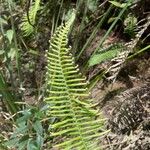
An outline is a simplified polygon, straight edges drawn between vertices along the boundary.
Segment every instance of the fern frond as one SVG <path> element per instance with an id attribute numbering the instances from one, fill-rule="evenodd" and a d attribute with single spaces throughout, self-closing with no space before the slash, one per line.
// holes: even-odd
<path id="1" fill-rule="evenodd" d="M 90 67 L 101 63 L 105 61 L 107 61 L 113 59 L 115 57 L 117 57 L 120 52 L 123 51 L 124 47 L 124 46 L 121 45 L 123 44 L 113 44 L 108 47 L 102 49 L 96 54 L 92 57 L 91 57 L 89 61 L 89 65 Z"/>
<path id="2" fill-rule="evenodd" d="M 27 36 L 31 35 L 34 31 L 34 27 L 33 27 L 35 24 L 36 16 L 37 12 L 40 8 L 40 0 L 35 0 L 35 1 L 32 5 L 29 10 L 29 21 L 27 15 L 28 14 L 24 14 L 22 18 L 22 22 L 20 26 L 21 26 L 21 30 L 23 31 L 23 35 L 26 36 Z"/>
<path id="3" fill-rule="evenodd" d="M 50 42 L 51 44 L 49 51 L 47 53 L 47 59 L 48 63 L 47 68 L 47 77 L 46 81 L 48 85 L 48 96 L 44 99 L 49 105 L 49 114 L 52 118 L 58 120 L 51 125 L 51 135 L 55 138 L 60 140 L 53 146 L 64 150 L 68 150 L 72 149 L 83 150 L 100 149 L 98 145 L 97 146 L 99 136 L 104 133 L 103 130 L 103 126 L 104 120 L 98 112 L 97 110 L 94 110 L 91 101 L 87 99 L 88 94 L 87 89 L 87 85 L 85 77 L 82 77 L 77 66 L 75 65 L 74 60 L 70 52 L 69 53 L 70 48 L 67 48 L 67 36 L 75 16 L 75 14 L 69 21 L 62 25 L 57 29 Z"/>

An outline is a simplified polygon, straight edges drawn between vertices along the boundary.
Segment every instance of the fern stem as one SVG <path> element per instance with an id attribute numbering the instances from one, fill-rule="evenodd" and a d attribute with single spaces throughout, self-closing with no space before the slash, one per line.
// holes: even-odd
<path id="1" fill-rule="evenodd" d="M 147 46 L 133 54 L 134 55 L 130 55 L 127 59 L 131 59 L 136 56 L 145 51 L 148 50 L 150 51 L 150 45 Z"/>

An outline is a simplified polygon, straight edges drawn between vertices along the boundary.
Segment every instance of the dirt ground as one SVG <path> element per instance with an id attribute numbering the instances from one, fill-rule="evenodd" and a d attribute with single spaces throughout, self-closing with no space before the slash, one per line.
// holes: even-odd
<path id="1" fill-rule="evenodd" d="M 120 72 L 115 82 L 113 83 L 109 83 L 105 81 L 97 83 L 96 87 L 92 91 L 92 98 L 97 99 L 99 106 L 103 111 L 104 116 L 109 119 L 108 120 L 106 125 L 108 129 L 112 129 L 111 130 L 108 135 L 103 138 L 103 145 L 105 150 L 144 150 L 150 150 L 150 62 L 149 53 L 146 53 L 142 56 L 134 59 L 126 63 Z"/>

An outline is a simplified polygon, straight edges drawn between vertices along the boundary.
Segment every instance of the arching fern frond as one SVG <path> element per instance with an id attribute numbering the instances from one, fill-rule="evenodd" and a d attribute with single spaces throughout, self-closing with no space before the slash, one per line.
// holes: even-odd
<path id="1" fill-rule="evenodd" d="M 91 100 L 87 99 L 88 94 L 87 89 L 87 85 L 86 80 L 79 72 L 78 66 L 75 65 L 74 60 L 70 52 L 69 53 L 70 48 L 67 48 L 67 36 L 73 21 L 76 15 L 73 15 L 71 19 L 63 25 L 62 25 L 57 29 L 50 42 L 51 46 L 47 54 L 47 59 L 48 63 L 47 68 L 47 77 L 46 81 L 48 85 L 47 90 L 48 88 L 48 96 L 44 99 L 49 105 L 49 111 L 48 113 L 52 119 L 54 119 L 53 123 L 51 126 L 51 134 L 56 140 L 54 147 L 57 147 L 64 150 L 69 150 L 73 149 L 78 150 L 89 150 L 93 149 L 96 150 L 101 148 L 97 145 L 99 141 L 99 136 L 104 133 L 103 128 L 104 119 L 100 115 L 97 110 L 94 109 Z"/>
<path id="2" fill-rule="evenodd" d="M 40 8 L 40 0 L 35 0 L 35 1 L 29 9 L 29 15 L 28 17 L 26 13 L 25 13 L 22 18 L 22 22 L 20 26 L 21 26 L 21 30 L 23 31 L 23 35 L 25 36 L 29 36 L 30 35 L 34 32 L 34 28 L 36 17 L 37 12 Z"/>

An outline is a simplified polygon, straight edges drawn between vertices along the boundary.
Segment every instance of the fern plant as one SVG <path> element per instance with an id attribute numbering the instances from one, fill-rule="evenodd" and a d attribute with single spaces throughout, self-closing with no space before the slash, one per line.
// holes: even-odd
<path id="1" fill-rule="evenodd" d="M 65 150 L 75 149 L 80 150 L 89 150 L 93 149 L 95 150 L 100 149 L 98 145 L 99 139 L 98 137 L 106 132 L 103 128 L 104 120 L 98 111 L 94 109 L 94 105 L 92 104 L 92 100 L 87 98 L 88 94 L 86 86 L 87 86 L 86 80 L 79 72 L 78 66 L 75 65 L 74 60 L 70 52 L 69 53 L 70 48 L 67 48 L 67 36 L 72 24 L 75 17 L 74 13 L 71 18 L 63 25 L 62 25 L 57 29 L 50 42 L 51 44 L 49 51 L 47 53 L 47 59 L 48 63 L 47 68 L 47 78 L 46 78 L 48 93 L 45 100 L 49 105 L 49 109 L 48 113 L 53 121 L 51 128 L 51 136 L 55 137 L 54 147 L 56 147 Z"/>
<path id="2" fill-rule="evenodd" d="M 34 26 L 35 24 L 37 11 L 40 9 L 40 0 L 35 0 L 35 1 L 29 9 L 29 14 L 28 12 L 29 16 L 26 15 L 28 14 L 24 14 L 22 18 L 22 22 L 20 26 L 21 26 L 21 30 L 23 31 L 23 35 L 26 36 L 27 36 L 31 35 L 34 31 Z"/>

